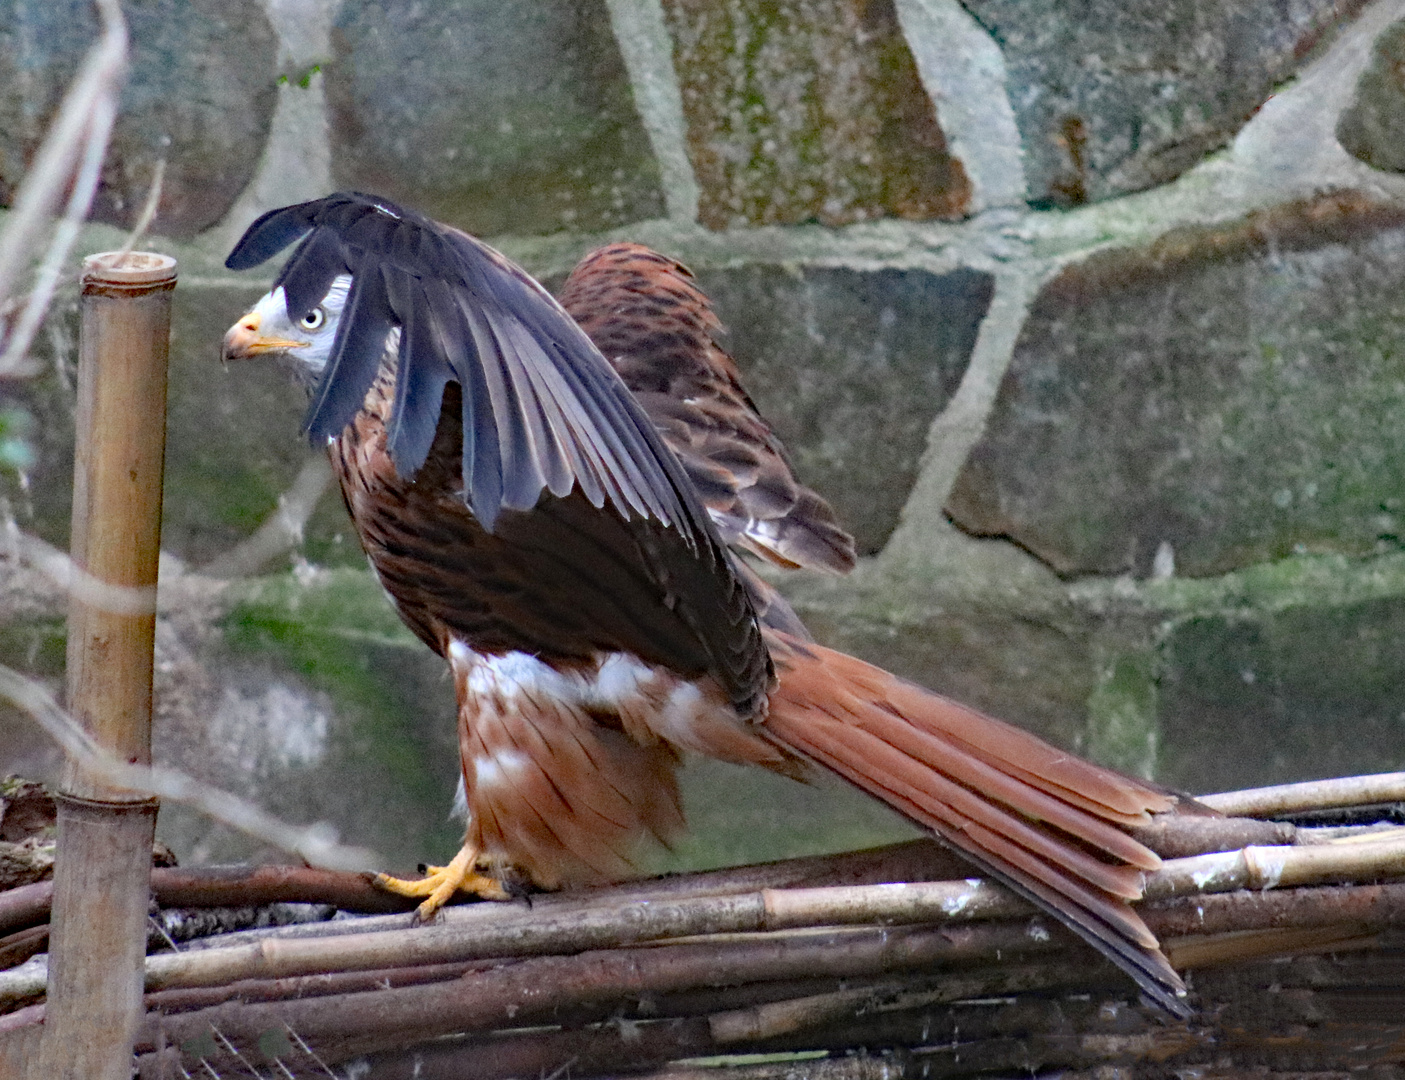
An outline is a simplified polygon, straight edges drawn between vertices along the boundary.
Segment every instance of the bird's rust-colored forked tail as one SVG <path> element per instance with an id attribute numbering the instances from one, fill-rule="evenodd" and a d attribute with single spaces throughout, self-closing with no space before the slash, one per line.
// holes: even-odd
<path id="1" fill-rule="evenodd" d="M 1135 979 L 1146 994 L 1175 1016 L 1188 1016 L 1184 985 L 1129 902 L 1142 896 L 1142 872 L 1160 866 L 1159 857 L 1124 831 L 1150 822 L 1150 814 L 1171 809 L 1177 797 L 1064 752 L 1021 730 L 846 655 L 769 629 L 766 635 L 780 681 L 770 696 L 766 730 L 773 739 L 819 764 L 931 830 L 999 880 L 1060 917 L 1073 930 Z"/>

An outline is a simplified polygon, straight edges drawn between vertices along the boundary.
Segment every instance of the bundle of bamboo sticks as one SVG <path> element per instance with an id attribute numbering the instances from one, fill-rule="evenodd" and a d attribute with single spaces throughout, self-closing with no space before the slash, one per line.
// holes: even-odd
<path id="1" fill-rule="evenodd" d="M 967 866 L 932 842 L 918 841 L 873 851 L 682 876 L 508 903 L 453 906 L 433 926 L 411 926 L 403 911 L 223 934 L 155 951 L 146 959 L 146 1018 L 136 1041 L 140 1076 L 318 1076 L 451 1077 L 600 1076 L 665 1067 L 666 1077 L 710 1077 L 889 1077 L 1124 1065 L 1152 1074 L 1250 1068 L 1295 1072 L 1350 1069 L 1405 1063 L 1405 882 L 1405 830 L 1388 822 L 1405 798 L 1404 774 L 1233 793 L 1205 800 L 1237 816 L 1160 818 L 1140 837 L 1167 860 L 1149 879 L 1141 913 L 1192 986 L 1198 1015 L 1176 1025 L 1137 1005 L 1123 977 L 1083 944 L 998 885 L 966 877 Z M 355 875 L 288 867 L 153 870 L 153 893 L 168 909 L 320 903 L 343 911 L 387 911 L 400 904 Z M 38 957 L 0 974 L 0 1044 L 21 1045 L 42 1023 L 44 974 Z M 0 945 L 43 924 L 45 884 L 0 893 Z M 785 1060 L 736 1065 L 738 1054 L 781 1054 Z"/>

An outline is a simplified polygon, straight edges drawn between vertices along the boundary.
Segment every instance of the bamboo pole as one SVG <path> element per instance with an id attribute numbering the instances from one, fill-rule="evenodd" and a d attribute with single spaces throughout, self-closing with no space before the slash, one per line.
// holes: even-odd
<path id="1" fill-rule="evenodd" d="M 167 256 L 135 253 L 118 262 L 99 254 L 85 260 L 82 279 L 82 312 L 71 554 L 82 570 L 108 585 L 125 587 L 144 602 L 140 614 L 114 611 L 80 588 L 70 596 L 67 680 L 69 709 L 99 744 L 124 761 L 149 764 L 153 654 L 171 297 L 176 281 L 175 261 Z M 137 793 L 107 786 L 70 762 L 58 800 L 58 823 L 46 1020 L 35 1077 L 124 1080 L 130 1077 L 133 1039 L 142 1015 L 142 986 L 155 801 Z"/>
<path id="2" fill-rule="evenodd" d="M 1298 783 L 1200 796 L 1199 801 L 1227 816 L 1260 817 L 1322 809 L 1390 802 L 1405 801 L 1405 771 Z"/>

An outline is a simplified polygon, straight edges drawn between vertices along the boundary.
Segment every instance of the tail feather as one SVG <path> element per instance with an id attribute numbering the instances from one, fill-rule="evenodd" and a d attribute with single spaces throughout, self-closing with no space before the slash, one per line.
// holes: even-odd
<path id="1" fill-rule="evenodd" d="M 1177 800 L 1172 796 L 1056 748 L 1021 728 L 976 712 L 949 699 L 943 699 L 946 708 L 934 709 L 930 701 L 940 695 L 851 657 L 829 651 L 825 661 L 849 680 L 877 695 L 916 726 L 964 744 L 967 753 L 994 766 L 1024 774 L 1033 785 L 1061 798 L 1070 797 L 1101 816 L 1117 815 L 1128 819 L 1127 825 L 1148 824 L 1150 813 L 1169 810 Z M 970 741 L 973 721 L 980 731 L 980 743 Z"/>
<path id="2" fill-rule="evenodd" d="M 1119 829 L 1142 823 L 1175 803 L 1172 796 L 1069 755 L 1016 728 L 991 719 L 855 659 L 771 630 L 766 635 L 781 681 L 770 697 L 766 731 L 778 743 L 815 761 L 933 831 L 981 867 L 1059 919 L 1134 978 L 1146 994 L 1175 1016 L 1187 1016 L 1183 983 L 1158 948 L 1155 937 L 1127 902 L 1142 895 L 1142 871 L 1160 865 L 1157 856 Z"/>
<path id="3" fill-rule="evenodd" d="M 961 800 L 966 788 L 975 788 L 1033 820 L 1055 822 L 1063 831 L 1075 836 L 1107 855 L 1131 865 L 1113 868 L 1090 857 L 1088 861 L 1105 870 L 1120 871 L 1116 879 L 1109 878 L 1104 887 L 1131 900 L 1141 897 L 1140 870 L 1158 869 L 1161 859 L 1138 842 L 1084 807 L 1072 806 L 1058 797 L 980 759 L 967 748 L 971 744 L 947 739 L 923 730 L 899 712 L 883 709 L 878 718 L 882 726 L 875 731 L 861 714 L 857 723 L 899 750 L 935 770 L 941 770 L 956 783 L 952 799 Z M 969 816 L 980 819 L 980 811 L 973 807 Z"/>
<path id="4" fill-rule="evenodd" d="M 1106 892 L 1127 899 L 1138 899 L 1142 893 L 1140 872 L 1131 867 L 1110 865 L 1058 839 L 1023 817 L 1012 814 L 987 797 L 999 795 L 989 790 L 979 795 L 952 779 L 965 763 L 953 756 L 940 766 L 909 754 L 900 744 L 907 741 L 901 718 L 887 722 L 888 732 L 878 735 L 869 730 L 864 716 L 854 727 L 840 720 L 829 724 L 812 724 L 809 730 L 790 734 L 811 748 L 825 747 L 834 758 L 871 764 L 878 776 L 872 780 L 912 804 L 927 826 L 968 832 L 977 825 L 1045 859 L 1062 860 L 1075 874 Z"/>

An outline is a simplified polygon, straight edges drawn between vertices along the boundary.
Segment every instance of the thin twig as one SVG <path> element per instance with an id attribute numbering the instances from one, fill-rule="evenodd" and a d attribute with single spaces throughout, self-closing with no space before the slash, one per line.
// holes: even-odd
<path id="1" fill-rule="evenodd" d="M 83 728 L 62 709 L 43 686 L 8 667 L 0 666 L 0 697 L 7 698 L 32 717 L 76 763 L 103 782 L 195 808 L 215 820 L 297 856 L 312 864 L 334 869 L 361 870 L 373 868 L 381 861 L 373 851 L 338 844 L 331 826 L 320 823 L 305 827 L 290 826 L 246 801 L 169 767 L 137 765 L 121 761 L 95 742 Z"/>
<path id="2" fill-rule="evenodd" d="M 102 96 L 94 102 L 83 156 L 65 211 L 37 273 L 35 285 L 30 294 L 22 314 L 10 334 L 0 357 L 0 372 L 24 374 L 23 364 L 34 336 L 42 322 L 72 248 L 76 241 L 98 185 L 109 139 L 117 111 L 116 96 Z M 31 373 L 38 368 L 31 364 L 29 368 Z"/>
<path id="3" fill-rule="evenodd" d="M 1242 888 L 1267 889 L 1325 882 L 1384 878 L 1405 874 L 1405 838 L 1393 832 L 1380 839 L 1370 838 L 1307 846 L 1250 847 L 1237 851 L 1202 855 L 1163 863 L 1162 869 L 1148 875 L 1145 896 L 1149 899 L 1231 891 Z"/>
<path id="4" fill-rule="evenodd" d="M 142 240 L 156 214 L 162 193 L 166 161 L 164 157 L 158 160 L 153 170 L 153 175 L 147 197 L 135 223 L 121 248 L 104 259 L 103 264 L 109 269 L 120 266 Z"/>
<path id="5" fill-rule="evenodd" d="M 117 96 L 125 75 L 128 50 L 127 30 L 118 0 L 95 0 L 102 24 L 102 37 L 89 51 L 15 197 L 13 209 L 0 236 L 0 306 L 10 298 L 16 280 L 28 264 L 29 257 L 69 184 L 80 157 L 89 147 L 94 131 L 93 118 L 100 102 L 106 102 L 115 115 Z M 17 373 L 0 367 L 0 377 Z"/>
<path id="6" fill-rule="evenodd" d="M 767 935 L 765 939 L 607 949 L 577 955 L 532 958 L 447 983 L 263 1004 L 228 1004 L 160 1020 L 176 1043 L 197 1035 L 213 1020 L 236 1042 L 246 1042 L 276 1023 L 292 1024 L 332 1064 L 360 1054 L 461 1031 L 547 1022 L 563 1006 L 670 992 L 695 987 L 803 977 L 822 971 L 839 978 L 869 977 L 897 971 L 926 970 L 1042 954 L 1072 946 L 1066 937 L 1031 933 L 1023 923 L 929 929 L 865 927 L 807 934 Z M 154 1044 L 154 1031 L 137 1039 L 143 1051 Z"/>
<path id="7" fill-rule="evenodd" d="M 39 538 L 20 529 L 6 506 L 0 526 L 3 531 L 0 552 L 17 562 L 21 562 L 37 570 L 72 597 L 97 610 L 123 615 L 146 615 L 157 611 L 157 589 L 153 587 L 136 587 L 115 585 L 97 578 L 77 565 L 70 556 Z"/>
<path id="8" fill-rule="evenodd" d="M 325 455 L 319 453 L 304 463 L 293 483 L 286 492 L 279 496 L 277 509 L 267 517 L 253 534 L 200 569 L 200 573 L 217 578 L 238 578 L 254 574 L 273 559 L 296 548 L 302 541 L 304 529 L 331 482 L 330 465 Z"/>

